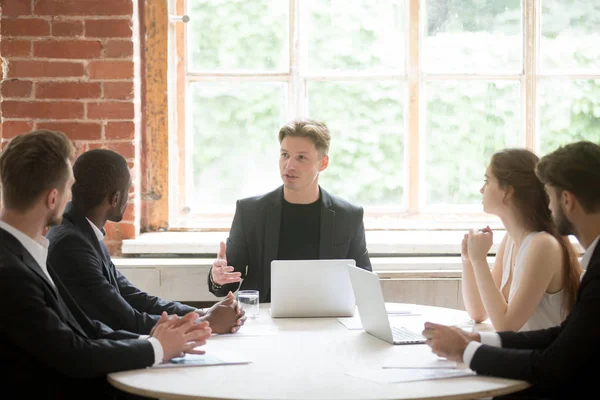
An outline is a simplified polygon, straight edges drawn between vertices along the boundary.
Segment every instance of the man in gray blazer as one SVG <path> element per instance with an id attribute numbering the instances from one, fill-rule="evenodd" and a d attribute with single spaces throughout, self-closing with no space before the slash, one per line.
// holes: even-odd
<path id="1" fill-rule="evenodd" d="M 329 161 L 330 134 L 326 125 L 318 121 L 303 119 L 293 121 L 283 126 L 279 131 L 280 153 L 279 165 L 283 185 L 269 193 L 259 196 L 238 200 L 227 243 L 222 242 L 216 259 L 213 263 L 208 279 L 209 290 L 217 296 L 225 296 L 228 292 L 240 289 L 259 289 L 261 302 L 270 302 L 270 264 L 274 260 L 327 259 L 354 259 L 358 267 L 371 271 L 371 265 L 366 245 L 362 207 L 354 205 L 325 191 L 318 183 L 320 173 L 327 168 Z"/>

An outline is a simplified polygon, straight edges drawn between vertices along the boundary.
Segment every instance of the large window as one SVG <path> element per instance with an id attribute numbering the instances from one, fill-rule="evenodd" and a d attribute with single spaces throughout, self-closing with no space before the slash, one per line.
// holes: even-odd
<path id="1" fill-rule="evenodd" d="M 600 2 L 577 0 L 172 0 L 171 13 L 190 16 L 189 23 L 173 22 L 170 31 L 170 117 L 169 225 L 174 229 L 218 225 L 228 227 L 237 199 L 270 191 L 279 185 L 277 129 L 284 123 L 299 116 L 323 120 L 332 131 L 331 162 L 319 181 L 326 189 L 366 208 L 366 228 L 403 226 L 408 221 L 465 221 L 490 218 L 482 214 L 480 189 L 488 159 L 496 151 L 506 147 L 528 147 L 541 155 L 575 139 L 600 140 Z"/>

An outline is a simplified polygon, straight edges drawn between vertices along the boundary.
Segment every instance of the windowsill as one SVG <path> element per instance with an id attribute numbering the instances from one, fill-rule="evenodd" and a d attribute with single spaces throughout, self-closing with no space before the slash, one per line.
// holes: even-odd
<path id="1" fill-rule="evenodd" d="M 461 243 L 465 230 L 429 230 L 407 231 L 366 231 L 367 247 L 372 258 L 377 257 L 431 257 L 460 256 Z M 220 241 L 227 240 L 228 232 L 154 232 L 141 234 L 138 238 L 123 241 L 122 249 L 123 257 L 215 257 Z M 494 235 L 494 243 L 490 251 L 490 255 L 495 255 L 497 248 L 506 232 L 502 230 L 495 230 Z M 570 239 L 580 251 L 582 250 L 575 238 Z"/>
<path id="2" fill-rule="evenodd" d="M 460 257 L 379 257 L 372 259 L 372 269 L 379 275 L 380 279 L 421 279 L 425 278 L 432 279 L 456 279 L 461 277 L 461 264 Z M 118 270 L 141 269 L 181 270 L 186 269 L 204 270 L 207 274 L 214 258 L 129 258 L 125 257 L 121 258 L 114 257 L 113 261 Z M 491 256 L 487 261 L 491 264 L 495 260 Z"/>

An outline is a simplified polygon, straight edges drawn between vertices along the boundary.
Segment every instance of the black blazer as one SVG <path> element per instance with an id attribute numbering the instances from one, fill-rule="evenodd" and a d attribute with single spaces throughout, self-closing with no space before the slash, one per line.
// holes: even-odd
<path id="1" fill-rule="evenodd" d="M 62 223 L 51 228 L 47 235 L 50 242 L 48 261 L 63 282 L 66 288 L 82 309 L 90 318 L 99 320 L 114 329 L 121 329 L 142 334 L 148 334 L 159 319 L 163 311 L 181 316 L 196 309 L 177 302 L 169 302 L 142 291 L 134 286 L 116 268 L 104 243 L 99 241 L 85 216 L 71 202 L 65 210 Z"/>
<path id="2" fill-rule="evenodd" d="M 101 324 L 90 320 L 77 306 L 50 267 L 49 271 L 58 292 L 30 254 L 13 235 L 0 228 L 0 337 L 0 380 L 4 391 L 8 387 L 17 388 L 19 395 L 36 390 L 51 399 L 66 392 L 71 394 L 83 388 L 90 394 L 105 393 L 108 387 L 105 375 L 114 372 L 147 367 L 154 363 L 154 352 L 150 341 L 137 339 L 139 335 L 126 332 L 116 332 Z M 86 392 L 80 391 L 79 395 L 86 398 Z M 67 294 L 64 298 L 59 292 Z"/>
<path id="3" fill-rule="evenodd" d="M 483 345 L 476 351 L 471 362 L 471 368 L 479 374 L 515 379 L 526 380 L 534 386 L 526 392 L 547 398 L 564 399 L 573 398 L 575 392 L 584 392 L 593 393 L 597 391 L 596 379 L 598 375 L 597 363 L 600 359 L 600 245 L 597 244 L 580 285 L 573 310 L 562 324 L 548 329 L 524 332 L 499 332 L 503 348 L 499 348 Z"/>
<path id="4" fill-rule="evenodd" d="M 281 213 L 283 198 L 283 185 L 275 190 L 264 195 L 238 200 L 236 204 L 236 210 L 227 242 L 226 256 L 229 265 L 234 267 L 236 271 L 241 272 L 243 281 L 239 289 L 256 289 L 260 291 L 260 302 L 269 302 L 271 261 L 277 259 Z M 371 271 L 371 264 L 366 245 L 363 217 L 363 209 L 333 195 L 320 188 L 321 199 L 319 259 L 354 259 L 357 266 Z M 211 292 L 217 296 L 223 296 L 238 289 L 238 283 L 229 284 L 217 289 L 211 285 L 209 273 L 208 285 Z"/>

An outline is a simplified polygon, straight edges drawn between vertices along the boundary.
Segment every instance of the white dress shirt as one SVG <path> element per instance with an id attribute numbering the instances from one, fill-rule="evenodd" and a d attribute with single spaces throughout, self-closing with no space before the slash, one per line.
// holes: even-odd
<path id="1" fill-rule="evenodd" d="M 143 340 L 149 340 L 154 348 L 155 360 L 155 365 L 161 363 L 164 353 L 162 346 L 158 340 L 158 339 L 151 337 L 148 335 L 140 335 L 139 338 Z M 105 231 L 101 230 L 92 222 L 86 217 L 86 219 L 91 226 L 99 242 L 103 241 L 105 235 Z"/>
<path id="2" fill-rule="evenodd" d="M 476 351 L 480 346 L 484 344 L 496 347 L 502 347 L 500 336 L 496 333 L 492 332 L 480 332 L 481 342 L 471 341 L 466 347 L 463 353 L 463 362 L 469 366 Z M 599 241 L 600 237 L 599 235 L 587 249 L 581 259 L 581 267 L 586 271 L 592 255 Z"/>

